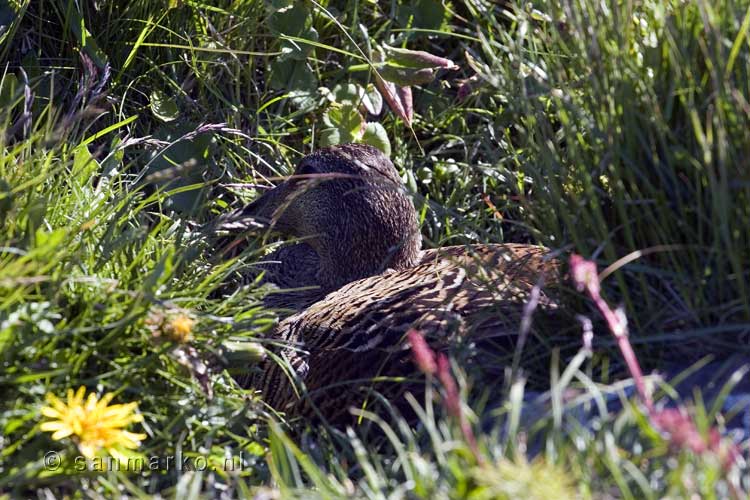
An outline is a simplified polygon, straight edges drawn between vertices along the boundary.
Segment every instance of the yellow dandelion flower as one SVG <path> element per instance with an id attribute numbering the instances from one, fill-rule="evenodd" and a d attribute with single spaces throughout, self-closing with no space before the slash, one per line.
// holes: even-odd
<path id="1" fill-rule="evenodd" d="M 72 436 L 82 454 L 88 458 L 93 458 L 103 449 L 116 458 L 122 458 L 122 449 L 135 449 L 140 445 L 140 441 L 146 438 L 146 434 L 134 433 L 122 429 L 130 424 L 142 421 L 142 415 L 134 413 L 138 403 L 108 405 L 115 395 L 107 392 L 100 400 L 94 392 L 85 397 L 86 388 L 82 386 L 75 392 L 71 389 L 67 390 L 67 403 L 52 394 L 45 395 L 49 406 L 42 407 L 41 414 L 53 420 L 46 421 L 41 424 L 41 431 L 52 432 L 52 439 L 59 440 Z"/>
<path id="2" fill-rule="evenodd" d="M 193 326 L 194 326 L 195 322 L 191 317 L 184 313 L 180 313 L 172 317 L 168 322 L 165 329 L 165 334 L 169 339 L 179 343 L 184 343 L 190 340 Z"/>

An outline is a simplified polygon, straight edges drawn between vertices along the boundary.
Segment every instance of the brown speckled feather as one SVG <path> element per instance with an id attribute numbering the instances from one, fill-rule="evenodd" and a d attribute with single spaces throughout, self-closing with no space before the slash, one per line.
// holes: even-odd
<path id="1" fill-rule="evenodd" d="M 444 348 L 464 337 L 476 340 L 511 336 L 511 346 L 518 329 L 523 307 L 533 286 L 546 274 L 546 280 L 556 280 L 558 272 L 556 262 L 546 257 L 546 248 L 509 244 L 443 248 L 423 252 L 418 265 L 410 269 L 371 277 L 348 284 L 301 312 L 284 320 L 274 332 L 274 337 L 286 341 L 290 346 L 281 353 L 290 363 L 298 380 L 303 382 L 309 397 L 300 401 L 300 388 L 291 383 L 290 376 L 274 362 L 268 362 L 263 374 L 253 385 L 262 388 L 265 400 L 277 409 L 294 414 L 312 415 L 311 401 L 331 420 L 344 413 L 350 405 L 360 403 L 363 397 L 358 386 L 370 386 L 367 381 L 375 377 L 402 377 L 410 375 L 413 369 L 404 335 L 409 328 L 417 328 L 427 336 L 435 348 Z M 545 310 L 555 309 L 556 303 L 543 293 L 540 305 Z M 394 387 L 408 388 L 398 382 Z"/>

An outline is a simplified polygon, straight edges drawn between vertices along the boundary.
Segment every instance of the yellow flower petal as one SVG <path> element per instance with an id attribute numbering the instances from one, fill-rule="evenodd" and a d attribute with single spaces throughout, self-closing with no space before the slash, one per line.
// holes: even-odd
<path id="1" fill-rule="evenodd" d="M 95 393 L 92 393 L 88 396 L 85 407 L 87 412 L 94 412 L 97 406 L 97 399 L 98 399 Z"/>
<path id="2" fill-rule="evenodd" d="M 124 437 L 131 442 L 139 444 L 139 443 L 147 438 L 147 435 L 142 433 L 133 433 L 126 431 L 122 431 Z"/>
<path id="3" fill-rule="evenodd" d="M 62 428 L 52 434 L 52 439 L 55 440 L 60 440 L 73 434 L 72 430 L 71 429 L 66 427 L 67 428 Z"/>
<path id="4" fill-rule="evenodd" d="M 69 406 L 80 406 L 82 405 L 86 390 L 85 386 L 80 386 L 75 395 L 76 396 L 71 397 L 72 391 L 68 391 L 69 399 Z"/>
<path id="5" fill-rule="evenodd" d="M 41 407 L 40 414 L 53 420 L 42 422 L 40 427 L 42 431 L 53 433 L 52 439 L 59 440 L 73 435 L 81 453 L 88 458 L 93 458 L 103 449 L 112 455 L 126 449 L 136 449 L 140 444 L 141 440 L 146 438 L 146 434 L 134 433 L 124 430 L 129 424 L 143 421 L 143 416 L 137 412 L 137 403 L 133 402 L 123 404 L 109 405 L 114 397 L 114 393 L 108 393 L 100 398 L 94 393 L 86 394 L 86 389 L 82 386 L 75 393 L 71 388 L 67 392 L 67 404 L 51 394 L 46 395 L 49 406 Z"/>
<path id="6" fill-rule="evenodd" d="M 84 442 L 78 444 L 78 447 L 82 455 L 90 459 L 96 456 L 97 447 L 96 447 L 90 443 Z"/>
<path id="7" fill-rule="evenodd" d="M 100 404 L 105 408 L 114 397 L 114 393 L 106 393 L 102 398 Z M 135 403 L 129 403 L 129 405 L 137 406 L 137 404 Z M 112 405 L 115 406 L 123 406 L 121 405 Z"/>
<path id="8" fill-rule="evenodd" d="M 67 407 L 64 402 L 49 392 L 45 397 L 48 402 L 51 406 L 53 408 L 59 411 L 64 411 Z"/>
<path id="9" fill-rule="evenodd" d="M 42 415 L 52 418 L 61 418 L 62 414 L 61 411 L 51 407 L 43 407 L 41 410 Z"/>
<path id="10" fill-rule="evenodd" d="M 40 427 L 41 430 L 47 432 L 53 432 L 65 428 L 70 428 L 65 422 L 59 421 L 49 421 L 47 422 L 43 422 Z"/>

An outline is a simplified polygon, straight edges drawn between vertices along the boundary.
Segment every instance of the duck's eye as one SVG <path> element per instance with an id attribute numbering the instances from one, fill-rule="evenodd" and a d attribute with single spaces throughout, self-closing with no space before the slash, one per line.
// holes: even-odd
<path id="1" fill-rule="evenodd" d="M 312 164 L 311 162 L 304 162 L 297 168 L 296 175 L 308 175 L 317 173 L 315 168 Z"/>

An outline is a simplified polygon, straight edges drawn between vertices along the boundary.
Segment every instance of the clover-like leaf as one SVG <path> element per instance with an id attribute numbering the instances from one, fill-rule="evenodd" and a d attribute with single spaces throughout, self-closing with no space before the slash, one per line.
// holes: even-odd
<path id="1" fill-rule="evenodd" d="M 368 113 L 374 115 L 378 115 L 381 113 L 383 104 L 383 97 L 376 87 L 376 86 L 371 83 L 367 87 L 363 100 L 363 104 Z"/>
<path id="2" fill-rule="evenodd" d="M 273 33 L 295 36 L 299 36 L 311 26 L 310 9 L 302 2 L 289 2 L 288 4 L 276 9 L 269 17 L 269 26 Z"/>
<path id="3" fill-rule="evenodd" d="M 341 105 L 347 105 L 356 106 L 361 103 L 365 94 L 364 88 L 354 83 L 348 83 L 344 84 L 337 84 L 331 92 L 327 95 L 328 99 Z"/>
<path id="4" fill-rule="evenodd" d="M 307 66 L 305 62 L 292 59 L 277 59 L 271 63 L 271 75 L 269 81 L 270 87 L 276 90 L 297 90 L 314 91 L 316 84 L 316 80 L 315 76 Z"/>
<path id="5" fill-rule="evenodd" d="M 318 41 L 318 33 L 312 26 L 311 9 L 304 2 L 290 2 L 278 8 L 269 16 L 269 26 L 272 32 L 277 35 L 285 35 L 291 37 L 313 41 Z M 281 43 L 282 58 L 289 58 L 301 61 L 306 60 L 309 53 L 312 49 L 312 45 L 284 38 Z"/>
<path id="6" fill-rule="evenodd" d="M 330 107 L 323 116 L 323 123 L 327 126 L 320 132 L 320 146 L 326 146 L 351 142 L 356 142 L 362 137 L 364 129 L 364 120 L 362 116 L 354 106 L 348 105 L 341 106 L 335 105 Z"/>
<path id="7" fill-rule="evenodd" d="M 150 100 L 150 108 L 155 117 L 164 122 L 169 122 L 175 120 L 179 115 L 179 109 L 173 99 L 168 96 L 163 92 L 159 90 L 155 90 L 151 93 Z"/>
<path id="8" fill-rule="evenodd" d="M 412 1 L 400 2 L 396 12 L 398 22 L 403 26 L 409 26 L 413 28 L 420 28 L 430 30 L 450 30 L 449 20 L 451 13 L 450 9 L 446 8 L 446 2 L 438 0 L 410 0 Z"/>

